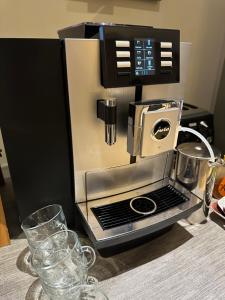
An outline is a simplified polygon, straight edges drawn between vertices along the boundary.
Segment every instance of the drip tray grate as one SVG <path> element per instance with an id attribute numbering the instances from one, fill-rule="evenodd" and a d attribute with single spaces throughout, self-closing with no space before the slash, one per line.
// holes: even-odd
<path id="1" fill-rule="evenodd" d="M 111 204 L 106 205 L 98 207 L 91 208 L 91 209 L 101 226 L 103 230 L 105 230 L 119 226 L 145 219 L 169 209 L 189 200 L 186 196 L 170 185 L 168 185 L 147 194 L 141 195 L 144 197 L 148 197 L 154 201 L 157 207 L 155 211 L 151 214 L 145 215 L 140 214 L 131 209 L 130 204 L 131 199 L 125 200 Z M 137 205 L 138 207 L 138 211 L 151 211 L 153 207 L 153 204 L 143 198 L 144 201 L 138 201 Z"/>

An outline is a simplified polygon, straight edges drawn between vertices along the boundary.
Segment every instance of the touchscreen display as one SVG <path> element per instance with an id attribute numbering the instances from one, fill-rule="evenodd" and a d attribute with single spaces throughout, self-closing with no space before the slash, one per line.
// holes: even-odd
<path id="1" fill-rule="evenodd" d="M 134 41 L 135 61 L 135 75 L 137 76 L 141 76 L 154 75 L 155 73 L 155 68 L 154 47 L 154 39 L 148 38 L 146 39 L 135 39 Z"/>

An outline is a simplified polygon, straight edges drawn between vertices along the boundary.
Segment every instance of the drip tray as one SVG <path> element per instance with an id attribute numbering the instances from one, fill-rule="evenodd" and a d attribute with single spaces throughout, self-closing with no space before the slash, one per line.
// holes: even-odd
<path id="1" fill-rule="evenodd" d="M 121 201 L 111 204 L 101 206 L 97 207 L 92 207 L 91 209 L 101 226 L 103 230 L 110 229 L 119 226 L 131 223 L 148 218 L 185 202 L 190 199 L 170 185 L 168 185 L 147 194 L 145 194 L 139 197 L 138 201 L 135 205 L 137 210 L 143 212 L 147 212 L 153 209 L 153 204 L 145 199 L 148 198 L 152 199 L 156 205 L 156 208 L 153 213 L 149 214 L 141 214 L 136 212 L 130 207 L 130 203 L 133 198 Z"/>

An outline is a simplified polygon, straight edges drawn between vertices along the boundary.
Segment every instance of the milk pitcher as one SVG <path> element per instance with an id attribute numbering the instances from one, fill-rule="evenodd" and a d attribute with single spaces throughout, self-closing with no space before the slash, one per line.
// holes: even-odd
<path id="1" fill-rule="evenodd" d="M 200 143 L 186 143 L 180 144 L 177 148 L 177 154 L 175 171 L 176 175 L 176 180 L 184 186 L 190 191 L 202 200 L 202 207 L 191 215 L 188 220 L 191 224 L 204 222 L 209 213 L 209 209 L 212 197 L 212 193 L 214 185 L 216 174 L 217 166 L 220 165 L 220 152 L 216 148 L 212 147 L 216 160 L 215 162 L 211 162 L 209 152 L 207 148 L 204 144 Z"/>

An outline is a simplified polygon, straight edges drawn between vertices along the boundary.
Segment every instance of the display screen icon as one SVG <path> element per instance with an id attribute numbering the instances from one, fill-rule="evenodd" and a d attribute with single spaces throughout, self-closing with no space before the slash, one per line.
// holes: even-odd
<path id="1" fill-rule="evenodd" d="M 135 63 L 136 69 L 137 70 L 144 70 L 145 69 L 144 60 L 136 60 L 136 65 Z"/>
<path id="2" fill-rule="evenodd" d="M 143 50 L 135 50 L 135 57 L 137 60 L 144 59 L 144 54 Z"/>
<path id="3" fill-rule="evenodd" d="M 144 41 L 144 45 L 145 49 L 151 49 L 152 47 L 152 40 L 150 39 L 148 39 Z"/>
<path id="4" fill-rule="evenodd" d="M 144 41 L 142 40 L 135 40 L 134 43 L 135 49 L 142 49 L 144 45 Z"/>
<path id="5" fill-rule="evenodd" d="M 136 39 L 134 40 L 135 58 L 135 75 L 138 76 L 145 76 L 154 75 L 155 73 L 155 67 L 154 46 L 154 39 L 149 38 L 147 39 Z"/>

